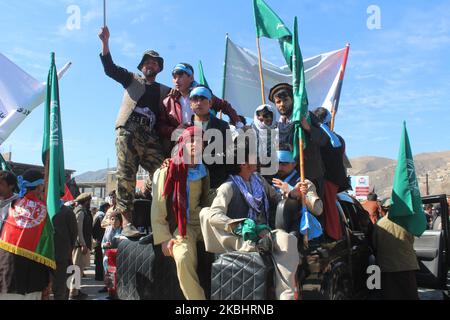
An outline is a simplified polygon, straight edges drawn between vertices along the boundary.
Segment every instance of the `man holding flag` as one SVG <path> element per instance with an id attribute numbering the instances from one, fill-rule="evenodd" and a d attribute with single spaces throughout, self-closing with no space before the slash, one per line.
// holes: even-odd
<path id="1" fill-rule="evenodd" d="M 110 33 L 108 27 L 104 26 L 99 33 L 99 37 L 102 43 L 102 51 L 100 58 L 104 68 L 105 74 L 122 85 L 125 90 L 124 96 L 115 126 L 116 132 L 117 167 L 117 206 L 123 218 L 123 235 L 130 238 L 140 237 L 140 233 L 132 223 L 133 204 L 136 185 L 136 175 L 140 166 L 150 173 L 146 183 L 146 195 L 151 191 L 151 178 L 155 170 L 159 168 L 164 159 L 164 154 L 161 144 L 161 140 L 157 133 L 157 129 L 161 124 L 159 120 L 160 114 L 163 110 L 162 102 L 171 89 L 155 80 L 164 67 L 164 59 L 154 50 L 145 51 L 137 68 L 143 75 L 136 74 L 118 66 L 113 61 L 109 46 Z"/>
<path id="2" fill-rule="evenodd" d="M 414 249 L 414 236 L 420 237 L 426 229 L 427 225 L 425 214 L 423 211 L 421 197 L 415 172 L 415 168 L 405 122 L 404 124 L 398 161 L 394 179 L 390 210 L 388 214 L 375 224 L 373 241 L 376 252 L 377 261 L 381 269 L 381 286 L 383 299 L 390 300 L 406 299 L 411 300 L 418 300 L 418 295 L 416 277 L 416 271 L 419 267 Z"/>
<path id="3" fill-rule="evenodd" d="M 308 100 L 306 92 L 306 82 L 302 56 L 298 43 L 298 39 L 294 39 L 291 32 L 277 14 L 262 0 L 254 0 L 254 11 L 258 43 L 260 37 L 266 37 L 272 39 L 278 39 L 283 55 L 293 74 L 293 85 L 286 83 L 280 83 L 271 88 L 269 95 L 269 100 L 275 104 L 280 114 L 280 119 L 278 123 L 278 127 L 281 144 L 287 143 L 293 146 L 295 156 L 299 158 L 299 142 L 298 137 L 302 134 L 303 148 L 304 150 L 302 160 L 305 177 L 311 181 L 316 185 L 320 197 L 323 192 L 323 177 L 324 171 L 320 151 L 320 147 L 326 144 L 326 135 L 319 129 L 316 121 L 311 121 L 311 117 L 308 111 Z M 261 77 L 262 87 L 264 89 L 262 73 L 261 69 Z M 263 100 L 265 100 L 265 96 L 263 91 Z M 260 58 L 260 69 L 262 68 Z M 293 41 L 297 41 L 296 45 Z"/>
<path id="4" fill-rule="evenodd" d="M 14 266 L 5 270 L 0 269 L 1 279 L 8 279 L 1 285 L 2 293 L 12 293 L 17 295 L 8 298 L 17 299 L 41 299 L 42 293 L 49 286 L 49 269 L 56 269 L 53 218 L 60 211 L 62 203 L 60 197 L 64 195 L 65 187 L 65 176 L 61 124 L 59 104 L 59 96 L 58 79 L 55 62 L 55 54 L 51 53 L 51 65 L 48 77 L 46 106 L 44 110 L 44 134 L 42 154 L 46 172 L 45 179 L 41 172 L 34 170 L 29 170 L 17 179 L 20 192 L 18 201 L 11 202 L 8 216 L 3 225 L 0 237 L 0 246 L 2 250 L 0 260 L 2 266 Z"/>

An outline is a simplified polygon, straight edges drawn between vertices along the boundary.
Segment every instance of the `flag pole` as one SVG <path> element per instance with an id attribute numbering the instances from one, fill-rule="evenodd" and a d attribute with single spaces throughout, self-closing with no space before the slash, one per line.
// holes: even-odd
<path id="1" fill-rule="evenodd" d="M 347 63 L 349 53 L 350 45 L 351 44 L 347 43 L 346 48 L 343 59 L 343 62 L 341 66 L 339 82 L 338 88 L 337 90 L 335 99 L 331 113 L 332 115 L 331 126 L 330 130 L 334 131 L 335 119 L 337 112 L 339 104 L 342 87 L 343 82 Z"/>
<path id="2" fill-rule="evenodd" d="M 225 52 L 225 56 L 224 60 L 223 69 L 222 94 L 221 98 L 225 100 L 226 81 L 227 69 L 228 50 L 229 33 L 226 33 L 226 41 Z"/>
<path id="3" fill-rule="evenodd" d="M 299 144 L 300 160 L 300 177 L 302 184 L 305 180 L 304 159 L 304 149 L 303 151 L 304 144 L 303 139 L 300 138 Z M 303 238 L 303 243 L 306 249 L 307 248 L 309 247 L 308 233 L 307 230 Z M 306 199 L 305 195 L 301 194 L 302 208 L 302 212 L 305 212 L 306 203 Z M 300 130 L 304 130 L 301 127 Z"/>
<path id="4" fill-rule="evenodd" d="M 106 0 L 103 0 L 103 26 L 106 27 Z"/>
<path id="5" fill-rule="evenodd" d="M 50 162 L 49 154 L 49 150 L 46 150 L 45 154 L 44 173 L 44 185 L 45 189 L 44 194 L 44 201 L 47 206 L 48 187 L 49 181 L 49 160 Z M 48 89 L 48 86 L 50 86 L 52 82 L 53 75 L 52 70 L 54 64 L 55 58 L 55 54 L 53 51 L 51 54 L 51 61 L 50 74 L 49 78 L 47 82 L 47 93 L 46 100 L 50 99 L 49 98 L 49 95 L 51 95 Z M 50 103 L 46 103 L 44 108 L 47 108 L 48 113 L 44 111 L 44 115 L 50 114 Z M 45 131 L 43 135 L 43 136 L 50 140 L 50 135 L 48 131 L 48 137 Z M 45 126 L 44 125 L 44 130 L 45 130 Z"/>
<path id="6" fill-rule="evenodd" d="M 262 100 L 262 104 L 266 104 L 265 91 L 264 79 L 263 75 L 262 66 L 262 62 L 260 46 L 260 40 L 258 36 L 256 40 L 257 44 L 258 55 L 259 69 L 260 76 L 261 90 Z"/>
<path id="7" fill-rule="evenodd" d="M 222 99 L 225 99 L 226 81 L 227 66 L 228 52 L 228 47 L 229 35 L 227 32 L 225 37 L 226 41 L 225 51 L 225 55 L 223 67 L 223 72 L 222 91 Z M 219 119 L 222 120 L 223 116 L 223 112 L 224 111 L 220 110 L 219 115 Z"/>

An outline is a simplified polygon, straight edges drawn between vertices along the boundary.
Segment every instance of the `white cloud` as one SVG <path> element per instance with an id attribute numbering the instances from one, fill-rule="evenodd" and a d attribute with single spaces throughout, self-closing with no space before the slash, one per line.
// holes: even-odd
<path id="1" fill-rule="evenodd" d="M 112 36 L 110 42 L 114 45 L 118 45 L 120 49 L 119 49 L 122 54 L 128 57 L 135 58 L 140 54 L 137 45 L 131 39 L 130 35 L 126 32 L 122 32 L 115 36 Z"/>

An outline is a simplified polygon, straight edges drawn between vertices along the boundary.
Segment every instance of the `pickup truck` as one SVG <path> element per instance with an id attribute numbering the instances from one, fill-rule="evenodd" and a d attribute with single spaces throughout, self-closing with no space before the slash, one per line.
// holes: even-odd
<path id="1" fill-rule="evenodd" d="M 368 268 L 374 260 L 371 247 L 373 226 L 367 213 L 356 199 L 345 193 L 339 193 L 336 204 L 339 211 L 343 237 L 336 241 L 323 237 L 309 242 L 308 248 L 304 249 L 302 236 L 298 232 L 299 213 L 298 203 L 294 201 L 284 200 L 279 203 L 275 218 L 275 228 L 280 228 L 297 236 L 299 240 L 298 247 L 302 257 L 302 262 L 297 271 L 299 299 L 326 300 L 366 299 L 371 297 L 371 292 L 367 289 Z M 134 219 L 148 231 L 149 235 L 138 241 L 123 240 L 119 245 L 117 260 L 117 292 L 120 299 L 183 299 L 177 279 L 175 265 L 172 258 L 167 258 L 162 255 L 160 246 L 153 246 L 152 242 L 150 220 L 150 203 L 139 199 L 141 203 L 136 206 L 141 213 Z M 415 248 L 421 269 L 416 273 L 419 287 L 447 290 L 447 276 L 450 264 L 448 249 L 450 245 L 449 238 L 449 218 L 445 195 L 424 197 L 423 203 L 439 203 L 441 207 L 442 230 L 428 230 L 415 241 Z M 199 242 L 199 262 L 198 271 L 201 283 L 209 298 L 211 290 L 211 266 L 218 256 L 204 252 L 204 248 Z M 267 299 L 273 298 L 273 288 L 268 288 Z"/>

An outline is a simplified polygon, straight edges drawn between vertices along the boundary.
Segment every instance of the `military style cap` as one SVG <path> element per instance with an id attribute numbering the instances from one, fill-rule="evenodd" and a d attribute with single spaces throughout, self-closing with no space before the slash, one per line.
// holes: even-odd
<path id="1" fill-rule="evenodd" d="M 147 57 L 149 57 L 153 58 L 157 60 L 160 68 L 160 73 L 163 69 L 164 65 L 164 59 L 161 57 L 160 57 L 159 53 L 153 50 L 148 50 L 144 52 L 140 63 L 137 68 L 141 71 L 143 64 Z"/>
<path id="2" fill-rule="evenodd" d="M 290 91 L 292 92 L 293 88 L 293 86 L 287 83 L 279 83 L 270 89 L 269 95 L 269 99 L 272 103 L 276 103 L 274 102 L 275 98 L 275 94 L 281 90 L 285 90 Z"/>

